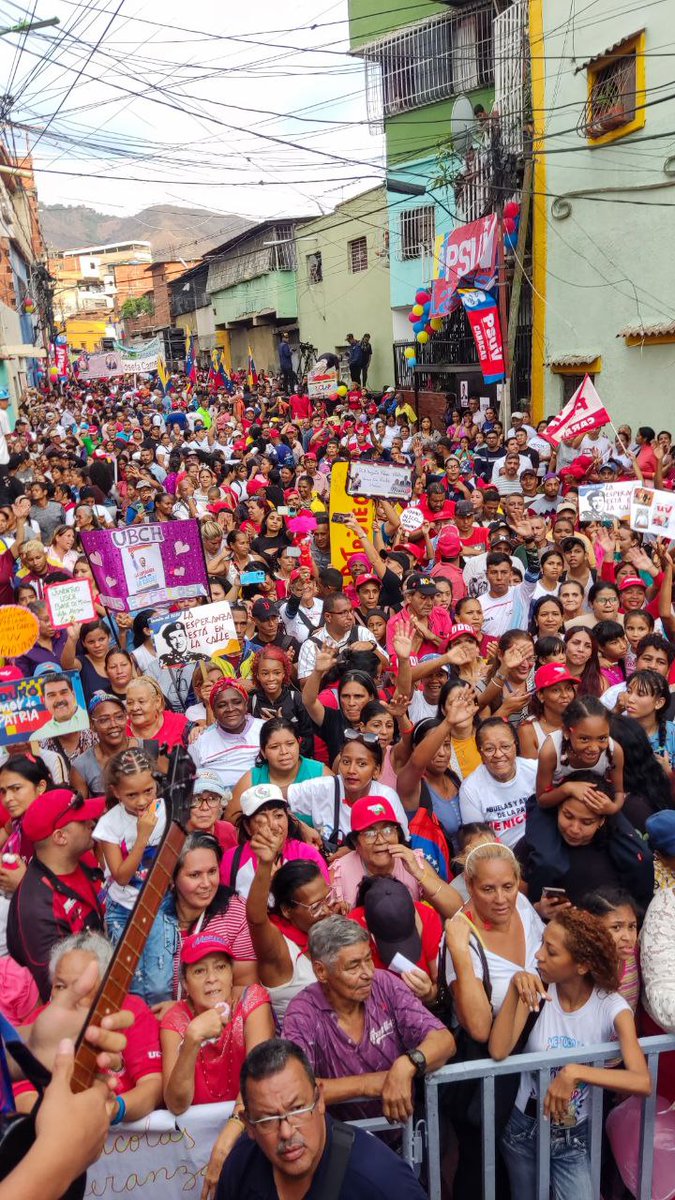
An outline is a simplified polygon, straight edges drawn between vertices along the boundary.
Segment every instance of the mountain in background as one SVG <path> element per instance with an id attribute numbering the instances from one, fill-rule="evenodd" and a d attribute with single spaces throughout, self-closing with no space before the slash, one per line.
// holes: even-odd
<path id="1" fill-rule="evenodd" d="M 106 215 L 86 206 L 50 205 L 39 204 L 44 239 L 50 252 L 139 239 L 152 242 L 153 259 L 181 257 L 188 261 L 198 259 L 202 254 L 242 232 L 253 224 L 248 220 L 235 214 L 217 214 L 201 209 L 193 209 L 176 205 L 157 205 L 146 208 L 133 216 L 121 217 Z"/>

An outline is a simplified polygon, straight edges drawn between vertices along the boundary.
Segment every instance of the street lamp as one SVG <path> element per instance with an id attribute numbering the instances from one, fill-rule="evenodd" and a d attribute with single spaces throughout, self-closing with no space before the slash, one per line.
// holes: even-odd
<path id="1" fill-rule="evenodd" d="M 45 28 L 57 26 L 60 24 L 60 19 L 57 17 L 49 19 L 42 20 L 35 22 L 27 21 L 21 22 L 13 26 L 0 29 L 0 36 L 4 36 L 12 33 L 23 33 L 27 34 Z"/>

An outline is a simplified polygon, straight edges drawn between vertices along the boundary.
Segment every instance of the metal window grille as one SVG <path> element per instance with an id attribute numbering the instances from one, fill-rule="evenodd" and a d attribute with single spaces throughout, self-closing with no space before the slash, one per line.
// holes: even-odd
<path id="1" fill-rule="evenodd" d="M 400 250 L 399 257 L 402 262 L 420 258 L 433 252 L 435 240 L 435 210 L 433 206 L 423 206 L 412 209 L 405 210 L 400 213 Z"/>
<path id="2" fill-rule="evenodd" d="M 455 200 L 458 217 L 467 223 L 477 220 L 491 210 L 493 204 L 491 155 L 489 150 L 475 150 L 467 154 L 461 175 L 455 183 Z"/>
<path id="3" fill-rule="evenodd" d="M 423 106 L 459 93 L 493 83 L 492 44 L 492 9 L 488 6 L 482 5 L 471 12 L 449 12 L 417 23 L 369 45 L 358 52 L 365 59 L 368 114 L 372 129 L 381 129 L 383 118 Z"/>
<path id="4" fill-rule="evenodd" d="M 363 236 L 348 242 L 348 255 L 349 269 L 351 273 L 355 273 L 367 270 L 368 266 L 367 238 Z"/>
<path id="5" fill-rule="evenodd" d="M 591 74 L 592 84 L 586 108 L 586 130 L 589 137 L 600 137 L 606 133 L 630 123 L 635 118 L 636 108 L 636 53 L 634 48 L 619 55 L 605 66 Z"/>
<path id="6" fill-rule="evenodd" d="M 496 17 L 493 24 L 495 89 L 494 114 L 498 116 L 501 145 L 506 150 L 517 154 L 524 150 L 524 128 L 529 118 L 529 90 L 527 86 L 529 54 L 528 39 L 528 7 L 524 0 L 516 0 Z"/>
<path id="7" fill-rule="evenodd" d="M 322 268 L 322 256 L 321 252 L 315 252 L 306 256 L 308 281 L 310 285 L 321 283 L 323 279 Z"/>

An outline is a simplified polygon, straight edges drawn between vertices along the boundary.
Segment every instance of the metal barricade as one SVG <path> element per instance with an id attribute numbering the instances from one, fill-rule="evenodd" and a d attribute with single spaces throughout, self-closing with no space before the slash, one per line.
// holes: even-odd
<path id="1" fill-rule="evenodd" d="M 421 1144 L 421 1140 L 416 1134 L 412 1118 L 405 1123 L 390 1123 L 384 1116 L 351 1120 L 348 1124 L 361 1129 L 369 1133 L 388 1132 L 398 1129 L 402 1130 L 402 1138 L 400 1156 L 415 1171 L 422 1161 L 423 1155 Z"/>
<path id="2" fill-rule="evenodd" d="M 524 1054 L 510 1057 L 500 1062 L 487 1059 L 449 1065 L 427 1076 L 425 1085 L 429 1191 L 430 1200 L 441 1200 L 441 1154 L 439 1112 L 439 1089 L 458 1081 L 480 1080 L 481 1090 L 483 1169 L 483 1200 L 497 1200 L 495 1188 L 496 1149 L 495 1134 L 495 1079 L 499 1076 L 533 1072 L 538 1076 L 537 1121 L 537 1200 L 549 1200 L 550 1174 L 550 1124 L 543 1116 L 543 1102 L 550 1083 L 552 1069 L 578 1061 L 596 1067 L 617 1058 L 617 1043 L 581 1048 L 574 1048 L 554 1054 Z M 652 1093 L 643 1100 L 640 1140 L 639 1187 L 636 1200 L 651 1200 L 656 1102 L 656 1083 L 660 1053 L 675 1051 L 675 1036 L 660 1035 L 640 1039 L 640 1044 L 646 1056 L 652 1080 Z M 603 1088 L 591 1087 L 590 1137 L 591 1176 L 595 1200 L 600 1198 L 601 1145 L 603 1124 Z"/>

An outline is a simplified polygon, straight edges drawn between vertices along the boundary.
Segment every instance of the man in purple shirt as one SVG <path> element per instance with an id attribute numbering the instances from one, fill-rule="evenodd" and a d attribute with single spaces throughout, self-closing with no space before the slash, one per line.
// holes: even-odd
<path id="1" fill-rule="evenodd" d="M 455 1052 L 454 1038 L 443 1024 L 431 1014 L 394 973 L 374 969 L 368 933 L 353 921 L 338 915 L 326 918 L 313 927 L 309 936 L 309 952 L 318 982 L 304 989 L 289 1005 L 283 1024 L 283 1037 L 301 1045 L 322 1083 L 324 1100 L 336 1117 L 352 1119 L 381 1112 L 392 1122 L 407 1120 L 413 1113 L 413 1081 L 444 1065 Z M 362 1097 L 377 1097 L 381 1104 L 347 1105 L 341 1110 L 340 1103 Z"/>

